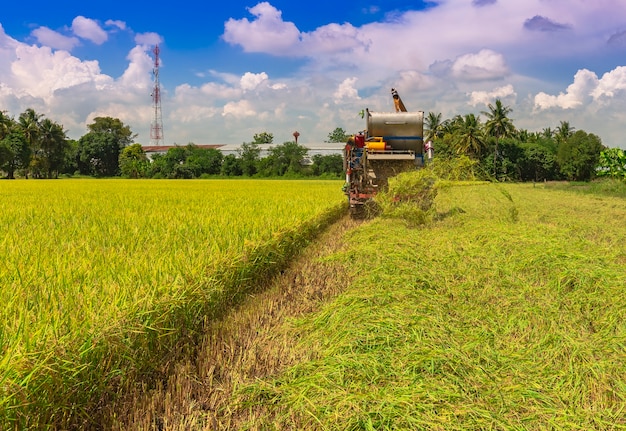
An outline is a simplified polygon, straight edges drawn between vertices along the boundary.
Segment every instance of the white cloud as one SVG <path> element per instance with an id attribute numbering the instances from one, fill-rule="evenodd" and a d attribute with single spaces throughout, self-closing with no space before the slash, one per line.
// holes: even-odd
<path id="1" fill-rule="evenodd" d="M 302 53 L 308 56 L 318 55 L 325 53 L 333 53 L 352 50 L 359 48 L 367 49 L 368 41 L 363 40 L 360 31 L 355 27 L 348 23 L 340 25 L 333 23 L 320 27 L 311 33 L 304 33 L 301 35 Z"/>
<path id="2" fill-rule="evenodd" d="M 148 46 L 152 46 L 163 43 L 161 36 L 156 33 L 152 32 L 148 32 L 146 33 L 140 33 L 135 35 L 135 43 L 142 45 Z"/>
<path id="3" fill-rule="evenodd" d="M 268 75 L 264 72 L 256 74 L 250 72 L 246 72 L 240 79 L 240 84 L 241 88 L 245 91 L 253 90 L 257 88 L 260 84 L 268 81 Z"/>
<path id="4" fill-rule="evenodd" d="M 225 24 L 224 40 L 229 43 L 241 45 L 245 52 L 264 52 L 278 54 L 283 54 L 285 50 L 290 50 L 299 39 L 300 34 L 294 23 L 282 21 L 282 12 L 278 10 L 267 2 L 262 2 L 247 10 L 256 18 L 251 22 L 246 17 L 238 20 L 230 18 Z"/>
<path id="5" fill-rule="evenodd" d="M 46 27 L 40 27 L 32 31 L 32 35 L 37 40 L 39 44 L 56 49 L 60 49 L 70 51 L 80 43 L 79 39 L 75 37 L 66 36 L 58 32 L 52 30 Z"/>
<path id="6" fill-rule="evenodd" d="M 499 99 L 508 103 L 514 103 L 516 98 L 517 94 L 514 89 L 513 85 L 509 84 L 504 86 L 496 88 L 491 91 L 474 91 L 469 94 L 470 98 L 470 105 L 475 106 L 481 104 L 487 105 L 494 102 L 495 99 Z"/>
<path id="7" fill-rule="evenodd" d="M 452 65 L 450 71 L 452 76 L 460 80 L 473 81 L 501 79 L 510 73 L 503 56 L 498 53 L 488 49 L 483 49 L 475 54 L 466 54 L 457 58 Z"/>
<path id="8" fill-rule="evenodd" d="M 135 87 L 139 89 L 146 89 L 151 87 L 151 79 L 150 72 L 153 68 L 153 60 L 145 51 L 143 47 L 137 46 L 131 50 L 127 56 L 129 62 L 127 67 L 120 79 L 120 83 L 125 87 Z"/>
<path id="9" fill-rule="evenodd" d="M 565 92 L 562 92 L 558 95 L 551 95 L 541 92 L 536 95 L 534 100 L 536 108 L 543 109 L 547 109 L 555 107 L 563 109 L 570 109 L 579 107 L 591 100 L 591 93 L 598 85 L 598 79 L 596 74 L 586 69 L 582 69 L 577 72 L 574 78 L 574 82 L 568 86 Z"/>
<path id="10" fill-rule="evenodd" d="M 106 22 L 105 20 L 105 25 L 112 27 L 115 27 L 121 30 L 126 30 L 127 27 L 125 22 L 124 21 L 116 20 L 107 20 Z"/>
<path id="11" fill-rule="evenodd" d="M 82 16 L 76 16 L 73 21 L 71 28 L 75 35 L 99 45 L 100 45 L 107 41 L 109 35 L 100 26 L 96 21 Z"/>
<path id="12" fill-rule="evenodd" d="M 618 94 L 623 94 L 626 89 L 626 66 L 619 66 L 613 70 L 604 74 L 599 81 L 597 86 L 591 93 L 594 99 L 612 98 L 617 97 Z"/>
<path id="13" fill-rule="evenodd" d="M 357 89 L 354 88 L 354 84 L 356 83 L 357 79 L 356 77 L 351 77 L 345 79 L 338 87 L 333 95 L 335 104 L 343 103 L 346 99 L 351 100 L 360 100 Z"/>
<path id="14" fill-rule="evenodd" d="M 53 51 L 47 47 L 39 47 L 20 44 L 16 49 L 16 59 L 11 63 L 12 79 L 11 85 L 16 89 L 17 96 L 29 96 L 50 101 L 54 95 L 55 91 L 91 82 L 101 82 L 100 69 L 97 61 L 82 61 L 63 50 Z"/>
<path id="15" fill-rule="evenodd" d="M 228 103 L 224 106 L 222 116 L 232 116 L 239 119 L 247 117 L 255 116 L 256 112 L 253 107 L 250 101 L 246 100 L 241 100 Z"/>

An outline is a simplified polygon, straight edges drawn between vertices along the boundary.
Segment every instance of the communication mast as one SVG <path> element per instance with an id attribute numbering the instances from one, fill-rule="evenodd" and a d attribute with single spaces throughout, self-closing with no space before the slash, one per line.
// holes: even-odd
<path id="1" fill-rule="evenodd" d="M 151 122 L 150 137 L 151 145 L 156 146 L 164 145 L 164 140 L 161 105 L 161 93 L 159 77 L 159 71 L 160 61 L 159 56 L 160 50 L 158 44 L 157 44 L 152 51 L 154 55 L 154 65 L 153 69 L 154 85 L 152 93 L 152 105 L 154 113 L 152 124 Z"/>

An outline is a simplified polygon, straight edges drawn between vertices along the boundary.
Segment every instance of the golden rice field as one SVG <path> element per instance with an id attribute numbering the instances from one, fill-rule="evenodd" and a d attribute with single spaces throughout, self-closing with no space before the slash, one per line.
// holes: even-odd
<path id="1" fill-rule="evenodd" d="M 173 180 L 86 180 L 10 181 L 0 183 L 0 245 L 3 255 L 0 265 L 0 413 L 0 429 L 38 428 L 45 424 L 76 426 L 76 418 L 87 424 L 94 406 L 102 405 L 130 380 L 159 373 L 170 357 L 175 358 L 207 318 L 219 315 L 219 311 L 273 270 L 308 241 L 319 228 L 336 218 L 344 209 L 340 181 Z"/>

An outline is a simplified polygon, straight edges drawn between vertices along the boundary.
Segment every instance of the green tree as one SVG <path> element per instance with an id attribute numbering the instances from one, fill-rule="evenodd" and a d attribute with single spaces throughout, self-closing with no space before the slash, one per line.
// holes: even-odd
<path id="1" fill-rule="evenodd" d="M 444 127 L 441 119 L 443 114 L 439 113 L 429 112 L 425 120 L 426 130 L 426 134 L 424 140 L 426 142 L 430 141 L 435 142 L 437 139 L 442 137 L 444 133 Z"/>
<path id="2" fill-rule="evenodd" d="M 223 159 L 221 171 L 221 175 L 228 176 L 240 176 L 244 173 L 241 168 L 240 161 L 234 154 L 228 154 Z"/>
<path id="3" fill-rule="evenodd" d="M 343 159 L 342 155 L 338 154 L 330 154 L 326 155 L 316 154 L 312 156 L 313 165 L 312 168 L 313 175 L 319 176 L 325 174 L 340 177 L 343 173 Z"/>
<path id="4" fill-rule="evenodd" d="M 558 147 L 557 159 L 561 172 L 566 179 L 574 181 L 588 181 L 594 178 L 596 174 L 596 168 L 600 159 L 600 155 L 606 148 L 603 146 L 599 137 L 593 134 L 589 134 L 581 130 L 574 133 Z"/>
<path id="5" fill-rule="evenodd" d="M 457 154 L 463 154 L 473 158 L 479 158 L 485 146 L 485 141 L 479 117 L 477 117 L 471 113 L 455 120 L 454 139 L 454 144 Z"/>
<path id="6" fill-rule="evenodd" d="M 118 142 L 121 148 L 131 144 L 137 135 L 133 133 L 129 126 L 125 125 L 122 121 L 116 118 L 108 117 L 95 117 L 93 123 L 87 125 L 89 132 L 98 133 L 104 133 L 113 136 Z"/>
<path id="7" fill-rule="evenodd" d="M 328 137 L 326 142 L 331 143 L 344 143 L 348 141 L 349 135 L 347 135 L 345 130 L 340 127 L 338 127 L 328 134 Z"/>
<path id="8" fill-rule="evenodd" d="M 287 174 L 294 175 L 302 174 L 304 170 L 302 162 L 308 151 L 308 149 L 292 141 L 284 143 L 275 147 L 270 147 L 268 156 L 262 161 L 262 171 L 263 175 L 274 176 L 283 176 Z"/>
<path id="9" fill-rule="evenodd" d="M 253 143 L 259 145 L 272 144 L 274 138 L 272 133 L 264 132 L 260 132 L 262 133 L 255 134 L 253 137 Z"/>
<path id="10" fill-rule="evenodd" d="M 249 176 L 253 176 L 257 173 L 261 150 L 258 144 L 253 142 L 249 143 L 243 143 L 237 151 L 240 160 L 240 164 L 241 170 L 243 175 Z"/>
<path id="11" fill-rule="evenodd" d="M 599 156 L 597 174 L 599 176 L 604 176 L 612 178 L 626 179 L 626 152 L 619 148 L 610 148 L 600 152 Z"/>
<path id="12" fill-rule="evenodd" d="M 488 135 L 495 138 L 495 144 L 493 164 L 494 175 L 497 179 L 497 164 L 499 139 L 511 137 L 515 134 L 515 128 L 512 120 L 507 117 L 512 111 L 512 109 L 503 105 L 500 99 L 496 99 L 495 105 L 489 104 L 488 107 L 489 111 L 485 111 L 481 112 L 488 118 L 485 124 L 485 130 Z"/>
<path id="13" fill-rule="evenodd" d="M 27 142 L 33 152 L 36 152 L 36 145 L 40 130 L 39 124 L 42 114 L 37 114 L 32 108 L 28 108 L 27 110 L 20 114 L 18 119 L 18 123 Z"/>
<path id="14" fill-rule="evenodd" d="M 29 165 L 31 154 L 31 149 L 24 135 L 19 127 L 12 127 L 0 142 L 0 168 L 7 173 L 7 178 L 11 179 L 15 179 L 15 171 L 18 169 L 26 169 Z"/>
<path id="15" fill-rule="evenodd" d="M 66 159 L 66 155 L 70 148 L 66 133 L 62 126 L 46 118 L 40 122 L 39 141 L 39 152 L 34 158 L 30 166 L 36 166 L 41 175 L 47 178 L 57 178 L 60 170 L 61 170 Z"/>
<path id="16" fill-rule="evenodd" d="M 212 148 L 202 148 L 192 144 L 190 144 L 186 147 L 187 155 L 185 162 L 187 166 L 191 169 L 195 177 L 199 177 L 204 174 L 209 175 L 216 175 L 220 173 L 223 159 L 223 155 L 219 150 Z"/>
<path id="17" fill-rule="evenodd" d="M 141 145 L 142 144 L 135 143 L 124 148 L 121 152 L 119 158 L 119 163 L 121 174 L 126 177 L 131 178 L 141 178 L 147 175 L 148 168 L 150 163 L 146 154 Z"/>
<path id="18" fill-rule="evenodd" d="M 108 117 L 96 117 L 93 124 L 87 125 L 89 132 L 80 138 L 78 144 L 79 169 L 82 174 L 100 176 L 115 176 L 119 174 L 119 157 L 122 150 L 131 143 L 136 136 L 132 132 L 129 126 L 124 125 L 119 119 Z"/>
<path id="19" fill-rule="evenodd" d="M 12 118 L 7 115 L 6 111 L 0 111 L 0 140 L 4 139 L 9 133 L 14 126 L 15 128 L 15 122 Z"/>
<path id="20" fill-rule="evenodd" d="M 121 152 L 119 142 L 114 135 L 103 133 L 90 132 L 81 137 L 78 142 L 79 152 L 79 169 L 81 174 L 86 175 L 91 175 L 99 177 L 107 177 L 119 175 L 119 156 Z"/>
<path id="21" fill-rule="evenodd" d="M 573 134 L 575 129 L 570 126 L 569 122 L 565 121 L 560 121 L 560 125 L 557 128 L 553 135 L 556 139 L 558 145 L 565 143 Z"/>
<path id="22" fill-rule="evenodd" d="M 536 142 L 530 142 L 522 144 L 523 156 L 519 162 L 520 176 L 522 181 L 540 181 L 556 179 L 558 172 L 558 166 L 556 162 L 556 154 L 546 145 L 541 143 L 542 139 Z"/>

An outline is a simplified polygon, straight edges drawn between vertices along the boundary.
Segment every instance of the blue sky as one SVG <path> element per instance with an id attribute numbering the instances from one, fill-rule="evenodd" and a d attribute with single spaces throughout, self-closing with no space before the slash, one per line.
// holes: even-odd
<path id="1" fill-rule="evenodd" d="M 137 142 L 148 145 L 152 116 L 152 47 L 158 42 L 161 52 L 162 114 L 166 144 L 235 144 L 251 141 L 254 133 L 271 132 L 277 144 L 293 139 L 291 134 L 298 129 L 301 143 L 321 142 L 338 126 L 353 134 L 365 127 L 358 113 L 365 108 L 381 111 L 394 110 L 389 88 L 396 87 L 409 110 L 441 112 L 444 118 L 484 111 L 497 97 L 513 110 L 511 116 L 517 126 L 535 132 L 567 120 L 574 128 L 597 134 L 606 146 L 626 148 L 626 0 L 442 0 L 438 1 L 376 0 L 297 2 L 284 0 L 168 3 L 136 1 L 85 2 L 32 0 L 27 5 L 9 4 L 0 9 L 0 109 L 16 117 L 28 107 L 63 125 L 71 138 L 80 138 L 95 116 L 117 116 L 137 134 Z"/>

